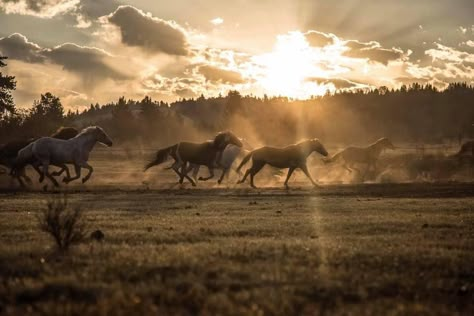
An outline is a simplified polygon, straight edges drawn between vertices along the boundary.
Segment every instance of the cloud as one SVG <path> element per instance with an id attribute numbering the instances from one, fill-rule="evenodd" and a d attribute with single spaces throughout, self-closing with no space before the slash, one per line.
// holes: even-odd
<path id="1" fill-rule="evenodd" d="M 320 85 L 331 86 L 336 90 L 349 90 L 360 89 L 369 87 L 369 85 L 357 82 L 352 81 L 344 78 L 325 78 L 315 77 L 311 77 L 306 79 L 306 81 L 310 82 L 314 82 Z"/>
<path id="2" fill-rule="evenodd" d="M 66 43 L 45 51 L 45 54 L 51 62 L 62 66 L 65 70 L 79 74 L 86 85 L 94 84 L 101 80 L 108 78 L 119 80 L 127 79 L 127 76 L 111 67 L 106 60 L 106 58 L 113 57 L 104 50 L 92 47 L 81 46 L 71 43 Z"/>
<path id="3" fill-rule="evenodd" d="M 79 4 L 80 0 L 2 0 L 0 3 L 0 8 L 7 14 L 13 14 L 28 15 L 35 16 L 41 18 L 51 18 L 59 14 L 63 14 L 75 10 L 76 6 Z"/>
<path id="4" fill-rule="evenodd" d="M 240 73 L 232 70 L 223 69 L 221 68 L 209 65 L 203 65 L 198 68 L 199 73 L 200 73 L 209 81 L 214 82 L 218 82 L 234 84 L 241 84 L 245 82 Z"/>
<path id="5" fill-rule="evenodd" d="M 166 21 L 152 16 L 132 6 L 120 6 L 116 11 L 110 14 L 107 18 L 108 22 L 116 26 L 120 29 L 122 43 L 130 46 L 139 47 L 150 53 L 163 53 L 171 55 L 184 56 L 190 55 L 185 31 L 176 23 L 172 21 Z"/>
<path id="6" fill-rule="evenodd" d="M 395 48 L 389 49 L 382 48 L 379 43 L 374 41 L 368 42 L 361 42 L 357 40 L 347 40 L 344 45 L 347 49 L 344 53 L 345 56 L 354 58 L 369 59 L 369 61 L 374 61 L 382 64 L 387 65 L 389 61 L 396 60 L 401 58 L 405 55 L 403 51 Z"/>
<path id="7" fill-rule="evenodd" d="M 218 17 L 215 18 L 211 20 L 210 19 L 210 23 L 216 26 L 223 24 L 224 20 L 222 18 Z"/>
<path id="8" fill-rule="evenodd" d="M 85 85 L 89 87 L 105 79 L 122 80 L 130 78 L 121 71 L 116 70 L 112 62 L 115 57 L 103 50 L 93 47 L 82 46 L 72 43 L 67 43 L 59 45 L 53 48 L 43 48 L 27 39 L 23 34 L 15 33 L 11 35 L 0 39 L 0 52 L 13 60 L 17 60 L 33 64 L 55 64 L 61 66 L 65 70 L 77 74 Z"/>
<path id="9" fill-rule="evenodd" d="M 436 48 L 430 49 L 425 51 L 426 55 L 431 57 L 433 62 L 437 61 L 450 62 L 460 64 L 469 64 L 474 65 L 474 54 L 469 54 L 471 53 L 461 51 L 454 48 L 450 47 L 437 43 L 436 44 Z"/>
<path id="10" fill-rule="evenodd" d="M 311 30 L 305 33 L 304 34 L 304 35 L 309 45 L 315 47 L 324 47 L 324 46 L 333 44 L 337 41 L 337 37 L 333 34 L 329 33 L 329 34 L 313 30 Z"/>
<path id="11" fill-rule="evenodd" d="M 41 63 L 45 61 L 45 58 L 42 54 L 42 48 L 38 45 L 34 43 L 29 41 L 23 34 L 15 33 L 7 37 L 0 38 L 0 52 L 5 56 L 10 57 L 10 58 L 32 63 Z"/>

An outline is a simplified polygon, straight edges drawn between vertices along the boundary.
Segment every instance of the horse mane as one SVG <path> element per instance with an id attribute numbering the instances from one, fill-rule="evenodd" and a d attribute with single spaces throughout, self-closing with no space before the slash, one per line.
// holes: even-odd
<path id="1" fill-rule="evenodd" d="M 372 146 L 376 145 L 385 140 L 389 140 L 385 137 L 383 137 L 381 138 L 369 145 L 370 146 Z"/>
<path id="2" fill-rule="evenodd" d="M 79 131 L 76 128 L 72 127 L 61 127 L 57 129 L 50 137 L 59 139 L 63 139 L 66 140 L 74 137 L 78 135 Z"/>
<path id="3" fill-rule="evenodd" d="M 96 129 L 101 128 L 97 126 L 90 126 L 88 127 L 87 127 L 81 130 L 76 136 L 77 137 L 95 132 Z"/>

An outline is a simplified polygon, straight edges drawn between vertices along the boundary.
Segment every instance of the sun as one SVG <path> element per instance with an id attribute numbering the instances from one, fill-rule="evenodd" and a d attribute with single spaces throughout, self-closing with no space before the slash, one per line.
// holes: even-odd
<path id="1" fill-rule="evenodd" d="M 318 58 L 318 54 L 309 45 L 304 36 L 301 32 L 293 32 L 277 37 L 277 42 L 272 52 L 254 57 L 254 62 L 260 67 L 261 72 L 257 80 L 258 83 L 266 94 L 286 96 L 291 98 L 306 99 L 314 95 L 322 95 L 327 91 L 327 87 L 320 85 L 316 82 L 309 80 L 311 78 L 325 75 L 322 71 L 315 66 L 315 62 Z"/>

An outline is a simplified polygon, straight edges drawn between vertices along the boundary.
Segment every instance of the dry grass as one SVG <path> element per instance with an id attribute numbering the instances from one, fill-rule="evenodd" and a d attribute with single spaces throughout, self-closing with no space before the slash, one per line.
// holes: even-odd
<path id="1" fill-rule="evenodd" d="M 0 311 L 7 315 L 43 314 L 54 315 L 80 314 L 125 315 L 135 314 L 186 315 L 202 314 L 333 315 L 359 314 L 374 315 L 391 314 L 468 315 L 474 312 L 474 221 L 472 188 L 458 186 L 427 186 L 423 192 L 420 187 L 404 186 L 397 188 L 377 186 L 332 187 L 314 191 L 297 189 L 287 192 L 283 190 L 180 190 L 153 192 L 94 191 L 69 195 L 70 202 L 92 204 L 85 223 L 92 230 L 100 229 L 107 236 L 102 243 L 85 243 L 72 248 L 69 256 L 52 256 L 47 236 L 38 231 L 36 225 L 37 207 L 45 198 L 45 194 L 2 195 L 0 207 Z"/>
<path id="2" fill-rule="evenodd" d="M 82 216 L 82 211 L 80 207 L 76 206 L 71 209 L 69 208 L 67 196 L 58 197 L 54 195 L 47 202 L 47 207 L 38 215 L 39 228 L 53 239 L 59 252 L 64 252 L 68 251 L 70 246 L 80 243 L 85 238 L 85 225 Z"/>

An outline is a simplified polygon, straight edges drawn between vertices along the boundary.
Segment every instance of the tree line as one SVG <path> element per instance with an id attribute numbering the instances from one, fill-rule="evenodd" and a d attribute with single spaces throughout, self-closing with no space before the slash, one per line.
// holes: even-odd
<path id="1" fill-rule="evenodd" d="M 269 97 L 243 96 L 237 91 L 231 91 L 225 96 L 182 99 L 172 103 L 154 100 L 147 96 L 140 100 L 128 100 L 122 96 L 116 101 L 105 104 L 92 104 L 83 111 L 66 111 L 59 98 L 48 92 L 44 93 L 27 109 L 16 108 L 11 92 L 16 88 L 15 77 L 3 75 L 0 71 L 0 143 L 16 138 L 25 138 L 49 135 L 60 126 L 74 126 L 80 128 L 90 125 L 101 125 L 111 137 L 120 141 L 139 141 L 165 144 L 184 139 L 198 140 L 222 130 L 231 130 L 255 144 L 262 143 L 281 145 L 297 141 L 306 137 L 318 137 L 324 141 L 345 144 L 370 142 L 382 137 L 388 137 L 396 141 L 434 143 L 459 140 L 474 137 L 474 87 L 467 83 L 453 83 L 443 90 L 439 90 L 433 86 L 415 83 L 395 89 L 384 87 L 370 90 L 344 91 L 314 97 L 308 100 L 295 100 L 284 97 Z M 0 57 L 0 67 L 6 66 L 5 57 Z"/>

